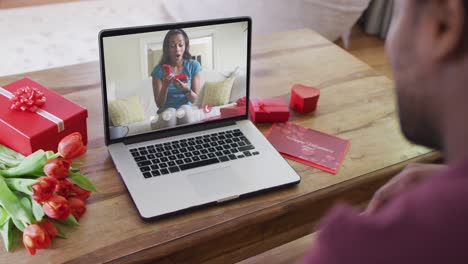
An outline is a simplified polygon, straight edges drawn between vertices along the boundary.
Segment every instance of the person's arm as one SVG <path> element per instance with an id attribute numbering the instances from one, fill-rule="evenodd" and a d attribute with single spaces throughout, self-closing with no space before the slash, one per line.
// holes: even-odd
<path id="1" fill-rule="evenodd" d="M 367 219 L 359 215 L 359 212 L 348 206 L 343 205 L 339 205 L 332 210 L 321 222 L 312 250 L 306 256 L 301 263 L 304 264 L 368 264 L 383 263 L 379 262 L 394 252 L 388 252 L 389 248 L 387 246 L 385 233 L 378 229 L 378 225 L 375 220 Z"/>
<path id="2" fill-rule="evenodd" d="M 302 263 L 311 264 L 336 264 L 341 263 L 352 264 L 397 263 L 401 264 L 418 263 L 465 263 L 449 261 L 452 256 L 457 256 L 465 261 L 468 257 L 465 246 L 468 242 L 468 229 L 466 222 L 468 215 L 466 208 L 468 202 L 466 170 L 453 170 L 435 175 L 413 187 L 410 191 L 403 192 L 389 201 L 382 207 L 371 214 L 360 214 L 358 210 L 344 205 L 335 207 L 321 222 L 317 238 L 311 251 Z"/>
<path id="3" fill-rule="evenodd" d="M 447 169 L 447 165 L 443 164 L 410 164 L 403 169 L 400 173 L 393 178 L 376 192 L 364 212 L 364 214 L 370 214 L 374 213 L 380 209 L 388 203 L 399 196 L 403 193 L 409 190 L 418 184 L 428 179 L 432 176 L 442 172 Z"/>
<path id="4" fill-rule="evenodd" d="M 198 73 L 192 78 L 192 82 L 191 85 L 192 89 L 189 88 L 187 83 L 182 82 L 178 80 L 175 81 L 175 84 L 176 88 L 181 89 L 185 94 L 188 100 L 192 103 L 193 103 L 197 100 L 199 91 L 200 91 L 200 73 Z"/>
<path id="5" fill-rule="evenodd" d="M 158 108 L 160 108 L 164 106 L 166 102 L 167 99 L 168 89 L 171 79 L 172 81 L 172 76 L 170 75 L 164 75 L 162 80 L 160 80 L 154 77 L 152 77 L 152 81 L 153 91 L 155 102 Z"/>
<path id="6" fill-rule="evenodd" d="M 192 78 L 192 82 L 191 87 L 193 88 L 189 91 L 191 92 L 187 94 L 187 98 L 188 98 L 190 102 L 194 103 L 197 99 L 201 88 L 200 85 L 201 74 L 199 73 Z"/>

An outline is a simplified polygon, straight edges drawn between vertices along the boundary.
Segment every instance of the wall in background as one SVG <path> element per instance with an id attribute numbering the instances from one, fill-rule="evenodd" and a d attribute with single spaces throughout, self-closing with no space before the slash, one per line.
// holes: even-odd
<path id="1" fill-rule="evenodd" d="M 136 83 L 140 82 L 148 72 L 147 65 L 143 62 L 147 61 L 147 48 L 156 46 L 162 42 L 167 31 L 164 32 L 149 33 L 127 36 L 112 37 L 104 39 L 105 51 L 105 55 L 106 78 L 107 84 L 115 83 L 116 88 L 121 89 L 122 86 L 129 87 L 126 89 L 131 89 L 128 84 L 133 82 Z M 213 36 L 213 69 L 216 71 L 231 71 L 238 67 L 246 68 L 247 59 L 247 38 L 246 23 L 234 23 L 205 27 L 187 28 L 186 31 L 190 39 L 200 37 L 209 36 Z"/>

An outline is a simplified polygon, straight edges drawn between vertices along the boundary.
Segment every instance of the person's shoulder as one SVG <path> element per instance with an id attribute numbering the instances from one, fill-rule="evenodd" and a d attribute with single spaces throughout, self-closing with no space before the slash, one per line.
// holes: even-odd
<path id="1" fill-rule="evenodd" d="M 468 163 L 463 164 L 459 164 L 448 167 L 445 171 L 433 176 L 429 179 L 415 187 L 414 189 L 402 197 L 409 200 L 417 206 L 419 204 L 431 204 L 431 210 L 439 210 L 444 218 L 445 219 L 450 216 L 452 211 L 455 212 L 461 209 L 463 209 L 468 202 Z M 468 210 L 462 210 L 466 213 L 466 217 L 468 217 Z"/>
<path id="2" fill-rule="evenodd" d="M 187 60 L 187 65 L 189 65 L 191 67 L 201 67 L 200 63 L 196 60 L 192 59 L 188 59 L 190 60 Z"/>
<path id="3" fill-rule="evenodd" d="M 430 262 L 431 258 L 446 257 L 455 255 L 468 257 L 468 252 L 456 247 L 460 242 L 464 244 L 468 243 L 468 225 L 464 224 L 468 219 L 468 211 L 465 206 L 468 201 L 468 178 L 453 176 L 461 171 L 455 169 L 433 177 L 404 193 L 373 214 L 369 215 L 360 215 L 358 211 L 349 206 L 341 205 L 336 207 L 321 221 L 320 230 L 317 240 L 316 246 L 305 263 L 338 263 L 343 260 L 352 263 L 386 263 L 385 259 L 393 258 L 394 263 L 409 263 L 407 257 L 412 256 L 417 260 Z M 443 250 L 433 251 L 427 251 L 427 248 L 448 248 Z M 358 256 L 355 252 L 366 252 Z M 393 252 L 399 252 L 398 258 Z"/>
<path id="4" fill-rule="evenodd" d="M 202 69 L 200 63 L 196 60 L 190 59 L 185 61 L 186 65 L 185 66 L 187 70 L 191 76 L 194 76 L 199 73 Z"/>
<path id="5" fill-rule="evenodd" d="M 159 70 L 157 71 L 162 70 L 162 64 L 158 63 L 154 68 L 154 70 Z"/>
<path id="6" fill-rule="evenodd" d="M 163 73 L 162 66 L 159 62 L 154 68 L 151 74 L 151 76 L 159 78 L 159 79 L 162 78 Z"/>

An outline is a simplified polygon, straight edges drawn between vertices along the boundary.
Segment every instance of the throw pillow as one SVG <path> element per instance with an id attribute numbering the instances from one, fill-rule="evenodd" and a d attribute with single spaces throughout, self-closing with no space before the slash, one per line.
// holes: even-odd
<path id="1" fill-rule="evenodd" d="M 206 105 L 208 104 L 212 106 L 218 106 L 228 104 L 230 96 L 232 87 L 236 76 L 232 76 L 223 81 L 217 82 L 205 82 L 203 90 L 203 101 L 202 105 Z"/>
<path id="2" fill-rule="evenodd" d="M 201 108 L 202 107 L 203 99 L 204 92 L 205 82 L 218 82 L 226 80 L 229 76 L 225 76 L 225 75 L 217 71 L 209 70 L 204 70 L 200 72 L 201 76 L 201 78 L 200 82 L 201 88 L 198 94 L 199 95 L 197 99 L 193 104 L 194 105 L 199 108 Z"/>
<path id="3" fill-rule="evenodd" d="M 246 73 L 245 69 L 241 69 L 240 67 L 237 67 L 233 73 L 231 74 L 237 77 L 233 83 L 233 85 L 230 96 L 229 103 L 232 103 L 245 96 L 246 96 L 246 86 L 247 84 Z"/>
<path id="4" fill-rule="evenodd" d="M 109 114 L 111 119 L 114 126 L 119 126 L 137 122 L 144 121 L 146 118 L 143 108 L 138 97 L 136 96 L 131 96 L 124 99 L 115 100 L 108 103 L 108 108 Z"/>

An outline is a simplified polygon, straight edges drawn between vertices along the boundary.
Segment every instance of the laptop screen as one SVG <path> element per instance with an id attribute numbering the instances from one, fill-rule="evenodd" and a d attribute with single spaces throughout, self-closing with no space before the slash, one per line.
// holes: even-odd
<path id="1" fill-rule="evenodd" d="M 234 21 L 200 25 L 196 23 L 172 25 L 166 27 L 142 28 L 133 32 L 130 28 L 122 33 L 101 34 L 101 63 L 105 102 L 107 102 L 105 109 L 110 140 L 119 139 L 181 127 L 245 116 L 247 108 L 246 99 L 248 82 L 249 38 L 249 23 L 247 19 Z"/>

